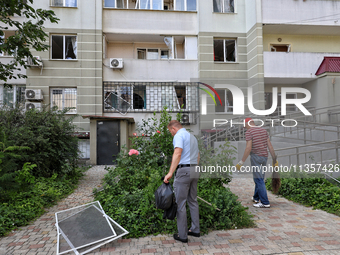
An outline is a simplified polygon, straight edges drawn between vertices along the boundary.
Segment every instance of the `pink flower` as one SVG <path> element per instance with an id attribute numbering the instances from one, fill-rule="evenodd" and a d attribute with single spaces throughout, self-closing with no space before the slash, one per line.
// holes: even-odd
<path id="1" fill-rule="evenodd" d="M 139 155 L 139 154 L 138 150 L 132 149 L 129 151 L 129 155 L 131 156 L 132 155 Z"/>
<path id="2" fill-rule="evenodd" d="M 141 135 L 144 136 L 144 134 Z"/>
<path id="3" fill-rule="evenodd" d="M 133 133 L 134 136 L 137 136 L 137 133 Z"/>
<path id="4" fill-rule="evenodd" d="M 158 129 L 157 132 L 158 133 L 160 134 L 161 133 Z"/>

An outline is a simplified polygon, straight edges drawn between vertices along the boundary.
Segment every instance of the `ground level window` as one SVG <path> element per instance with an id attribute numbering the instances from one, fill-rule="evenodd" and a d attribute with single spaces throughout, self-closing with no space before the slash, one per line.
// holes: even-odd
<path id="1" fill-rule="evenodd" d="M 74 114 L 77 113 L 77 89 L 75 88 L 54 88 L 56 89 L 51 89 L 51 105 L 52 107 L 57 106 L 58 110 L 62 110 L 66 108 L 70 108 L 70 110 L 66 113 L 70 114 Z"/>
<path id="2" fill-rule="evenodd" d="M 77 36 L 71 35 L 52 35 L 51 39 L 52 43 L 51 52 L 51 58 L 54 59 L 65 59 L 63 60 L 70 59 L 77 59 Z"/>
<path id="3" fill-rule="evenodd" d="M 12 108 L 13 107 L 19 104 L 20 105 L 25 103 L 25 86 L 16 85 L 12 85 L 12 88 L 6 87 L 5 87 L 2 85 L 0 85 L 0 106 L 7 106 Z"/>
<path id="4" fill-rule="evenodd" d="M 236 60 L 236 40 L 232 39 L 214 39 L 214 61 L 217 62 L 235 62 Z"/>
<path id="5" fill-rule="evenodd" d="M 215 112 L 226 113 L 232 113 L 233 111 L 233 98 L 232 94 L 230 90 L 218 89 L 216 91 L 220 97 L 223 105 L 220 105 L 219 99 L 215 95 L 215 99 L 217 103 L 217 104 L 215 107 Z"/>
<path id="6" fill-rule="evenodd" d="M 214 12 L 227 13 L 234 13 L 234 0 L 213 0 L 213 8 Z"/>

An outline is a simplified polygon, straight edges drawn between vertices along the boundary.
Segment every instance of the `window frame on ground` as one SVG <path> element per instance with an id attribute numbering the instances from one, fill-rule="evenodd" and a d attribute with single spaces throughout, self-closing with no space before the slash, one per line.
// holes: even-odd
<path id="1" fill-rule="evenodd" d="M 6 105 L 12 108 L 18 104 L 23 105 L 24 105 L 25 101 L 25 92 L 26 86 L 24 85 L 12 85 L 12 88 L 6 87 L 5 89 L 4 85 L 1 84 L 0 87 L 0 106 L 2 106 Z M 7 94 L 7 98 L 4 98 L 5 94 Z"/>
<path id="2" fill-rule="evenodd" d="M 69 108 L 71 107 L 67 113 L 68 114 L 76 114 L 77 112 L 77 88 L 72 87 L 68 87 L 66 88 L 50 88 L 50 103 L 51 107 L 57 106 L 59 111 L 60 110 L 64 110 L 65 108 Z M 65 98 L 67 94 L 71 95 L 71 96 L 70 100 Z M 58 97 L 60 98 L 53 99 L 57 96 L 55 95 L 62 95 Z M 58 92 L 60 93 L 53 93 L 55 92 L 59 91 Z"/>
<path id="3" fill-rule="evenodd" d="M 74 7 L 72 8 L 78 7 L 78 0 L 51 0 L 50 4 L 52 4 L 49 6 L 56 7 Z"/>
<path id="4" fill-rule="evenodd" d="M 216 13 L 235 13 L 235 4 L 236 0 L 213 0 L 213 12 Z"/>
<path id="5" fill-rule="evenodd" d="M 215 113 L 228 113 L 232 114 L 233 112 L 233 96 L 230 90 L 226 89 L 216 89 L 217 94 L 220 96 L 221 100 L 223 105 L 221 107 L 219 100 L 215 94 L 215 100 L 217 105 L 215 105 Z"/>
<path id="6" fill-rule="evenodd" d="M 213 50 L 214 62 L 221 63 L 236 63 L 237 61 L 237 39 L 231 38 L 214 38 L 213 41 Z"/>
<path id="7" fill-rule="evenodd" d="M 71 34 L 52 34 L 50 38 L 51 38 L 51 42 L 50 59 L 53 60 L 64 60 L 68 61 L 73 60 L 73 61 L 78 59 L 77 54 L 77 47 L 78 41 L 77 35 Z M 62 50 L 62 53 L 59 51 Z"/>

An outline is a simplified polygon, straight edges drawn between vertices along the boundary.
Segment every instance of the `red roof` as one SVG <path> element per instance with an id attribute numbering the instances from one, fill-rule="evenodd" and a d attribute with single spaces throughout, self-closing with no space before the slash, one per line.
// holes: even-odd
<path id="1" fill-rule="evenodd" d="M 324 73 L 327 72 L 340 73 L 340 57 L 324 57 L 324 59 L 318 69 L 315 75 L 319 75 Z"/>

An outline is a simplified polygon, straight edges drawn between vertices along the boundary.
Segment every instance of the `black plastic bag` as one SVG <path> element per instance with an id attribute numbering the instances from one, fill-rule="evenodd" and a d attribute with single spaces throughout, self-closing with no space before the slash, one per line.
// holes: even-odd
<path id="1" fill-rule="evenodd" d="M 155 192 L 156 207 L 159 209 L 167 210 L 168 209 L 171 207 L 174 195 L 170 184 L 168 182 L 167 184 L 163 182 L 161 186 L 158 187 L 158 188 Z"/>
<path id="2" fill-rule="evenodd" d="M 177 210 L 177 204 L 175 200 L 175 197 L 173 197 L 172 205 L 171 205 L 169 209 L 165 210 L 163 215 L 163 219 L 174 220 L 176 216 Z"/>

